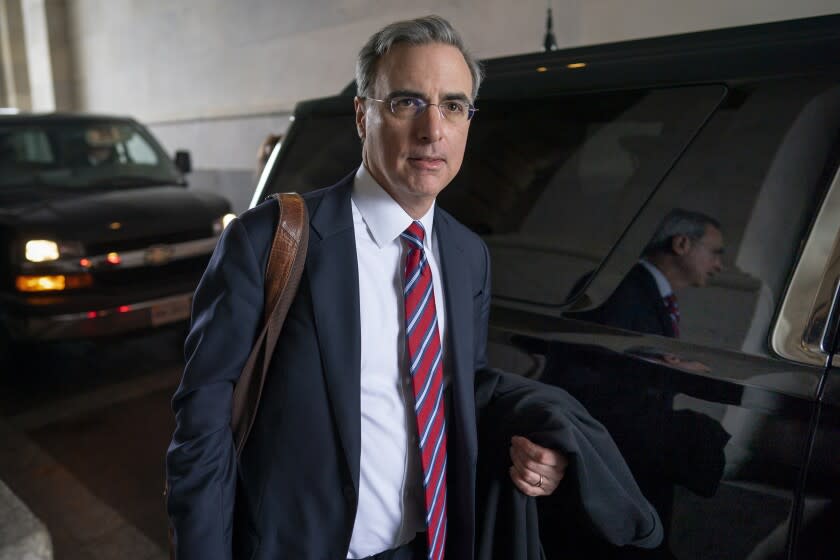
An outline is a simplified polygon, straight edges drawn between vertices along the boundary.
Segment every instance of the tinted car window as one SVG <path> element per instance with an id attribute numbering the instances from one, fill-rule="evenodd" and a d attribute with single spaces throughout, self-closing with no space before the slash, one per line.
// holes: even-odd
<path id="1" fill-rule="evenodd" d="M 693 146 L 676 165 L 635 225 L 634 233 L 615 249 L 617 254 L 601 279 L 596 275 L 589 308 L 602 303 L 637 260 L 665 214 L 676 208 L 701 212 L 719 221 L 724 242 L 723 270 L 713 275 L 704 288 L 692 287 L 679 291 L 681 340 L 768 356 L 768 335 L 803 242 L 832 176 L 832 152 L 837 146 L 837 127 L 825 123 L 840 123 L 840 90 L 834 80 L 786 80 L 733 91 L 696 139 Z"/>
<path id="2" fill-rule="evenodd" d="M 654 189 L 721 100 L 726 90 L 721 85 L 506 101 L 486 100 L 478 102 L 480 113 L 473 121 L 462 170 L 438 198 L 439 204 L 466 225 L 486 238 L 493 260 L 493 284 L 495 297 L 552 305 L 563 304 L 576 278 L 600 263 Z M 297 191 L 304 192 L 332 184 L 360 163 L 360 147 L 348 101 L 348 114 L 333 116 L 306 116 L 281 153 L 282 160 L 267 192 Z"/>
<path id="3" fill-rule="evenodd" d="M 0 189 L 36 185 L 73 189 L 114 185 L 114 180 L 128 186 L 151 182 L 171 183 L 180 181 L 171 163 L 153 139 L 138 124 L 128 121 L 100 121 L 67 119 L 36 124 L 28 123 L 21 125 L 11 122 L 0 125 Z"/>
<path id="4" fill-rule="evenodd" d="M 482 113 L 472 130 L 462 171 L 439 198 L 440 204 L 466 225 L 484 235 L 492 256 L 494 297 L 545 305 L 559 305 L 566 301 L 575 279 L 600 263 L 688 143 L 720 101 L 725 91 L 723 87 L 705 86 L 634 92 L 622 92 L 504 102 L 488 101 L 482 105 Z"/>

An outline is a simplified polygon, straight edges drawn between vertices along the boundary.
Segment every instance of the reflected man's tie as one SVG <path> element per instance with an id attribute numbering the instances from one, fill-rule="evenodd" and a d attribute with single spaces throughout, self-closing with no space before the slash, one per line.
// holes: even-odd
<path id="1" fill-rule="evenodd" d="M 671 293 L 663 298 L 670 317 L 675 338 L 679 338 L 680 334 L 679 328 L 680 314 L 678 303 L 675 294 Z"/>

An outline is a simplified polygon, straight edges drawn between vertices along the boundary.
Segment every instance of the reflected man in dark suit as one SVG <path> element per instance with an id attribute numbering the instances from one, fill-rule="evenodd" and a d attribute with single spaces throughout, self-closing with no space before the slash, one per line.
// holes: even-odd
<path id="1" fill-rule="evenodd" d="M 665 526 L 666 542 L 656 550 L 616 549 L 596 540 L 574 537 L 572 545 L 582 551 L 581 556 L 627 559 L 638 558 L 673 559 L 667 541 L 676 483 L 706 497 L 715 495 L 724 465 L 723 447 L 730 438 L 717 421 L 693 410 L 673 410 L 676 391 L 658 366 L 642 361 L 629 362 L 606 353 L 573 351 L 559 342 L 550 348 L 543 380 L 566 389 L 583 403 L 595 417 L 605 425 L 619 446 L 645 495 L 656 508 Z M 648 334 L 679 339 L 679 312 L 675 292 L 688 287 L 704 287 L 713 276 L 722 270 L 723 238 L 719 221 L 704 214 L 675 208 L 662 221 L 638 261 L 607 300 L 597 308 L 583 312 L 567 313 L 569 317 Z M 653 347 L 641 347 L 626 351 L 655 362 L 698 372 L 709 371 L 705 365 Z M 554 511 L 556 503 L 543 505 L 541 523 L 563 517 L 564 510 Z M 576 283 L 570 295 L 577 295 L 593 273 L 588 273 Z M 567 543 L 556 544 L 548 541 L 545 548 L 551 553 L 558 553 Z"/>
<path id="2" fill-rule="evenodd" d="M 570 313 L 570 317 L 635 331 L 675 338 L 679 338 L 679 324 L 680 314 L 676 292 L 687 287 L 704 287 L 712 277 L 722 271 L 723 235 L 718 221 L 702 213 L 675 208 L 664 219 L 643 252 L 640 260 L 631 270 L 608 299 L 601 306 L 589 311 Z M 576 293 L 585 283 L 590 274 L 578 281 L 572 293 Z"/>

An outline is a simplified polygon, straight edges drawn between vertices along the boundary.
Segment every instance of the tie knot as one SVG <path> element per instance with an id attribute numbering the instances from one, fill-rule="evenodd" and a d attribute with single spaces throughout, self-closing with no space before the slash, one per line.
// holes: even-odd
<path id="1" fill-rule="evenodd" d="M 425 231 L 421 222 L 415 220 L 411 224 L 401 235 L 404 239 L 418 249 L 422 249 L 425 236 Z"/>

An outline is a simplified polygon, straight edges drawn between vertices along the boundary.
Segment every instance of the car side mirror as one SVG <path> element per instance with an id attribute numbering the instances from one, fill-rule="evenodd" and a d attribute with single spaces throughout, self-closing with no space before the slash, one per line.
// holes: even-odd
<path id="1" fill-rule="evenodd" d="M 189 174 L 192 170 L 191 156 L 189 151 L 183 150 L 178 150 L 175 154 L 175 165 L 178 170 L 183 174 Z"/>

